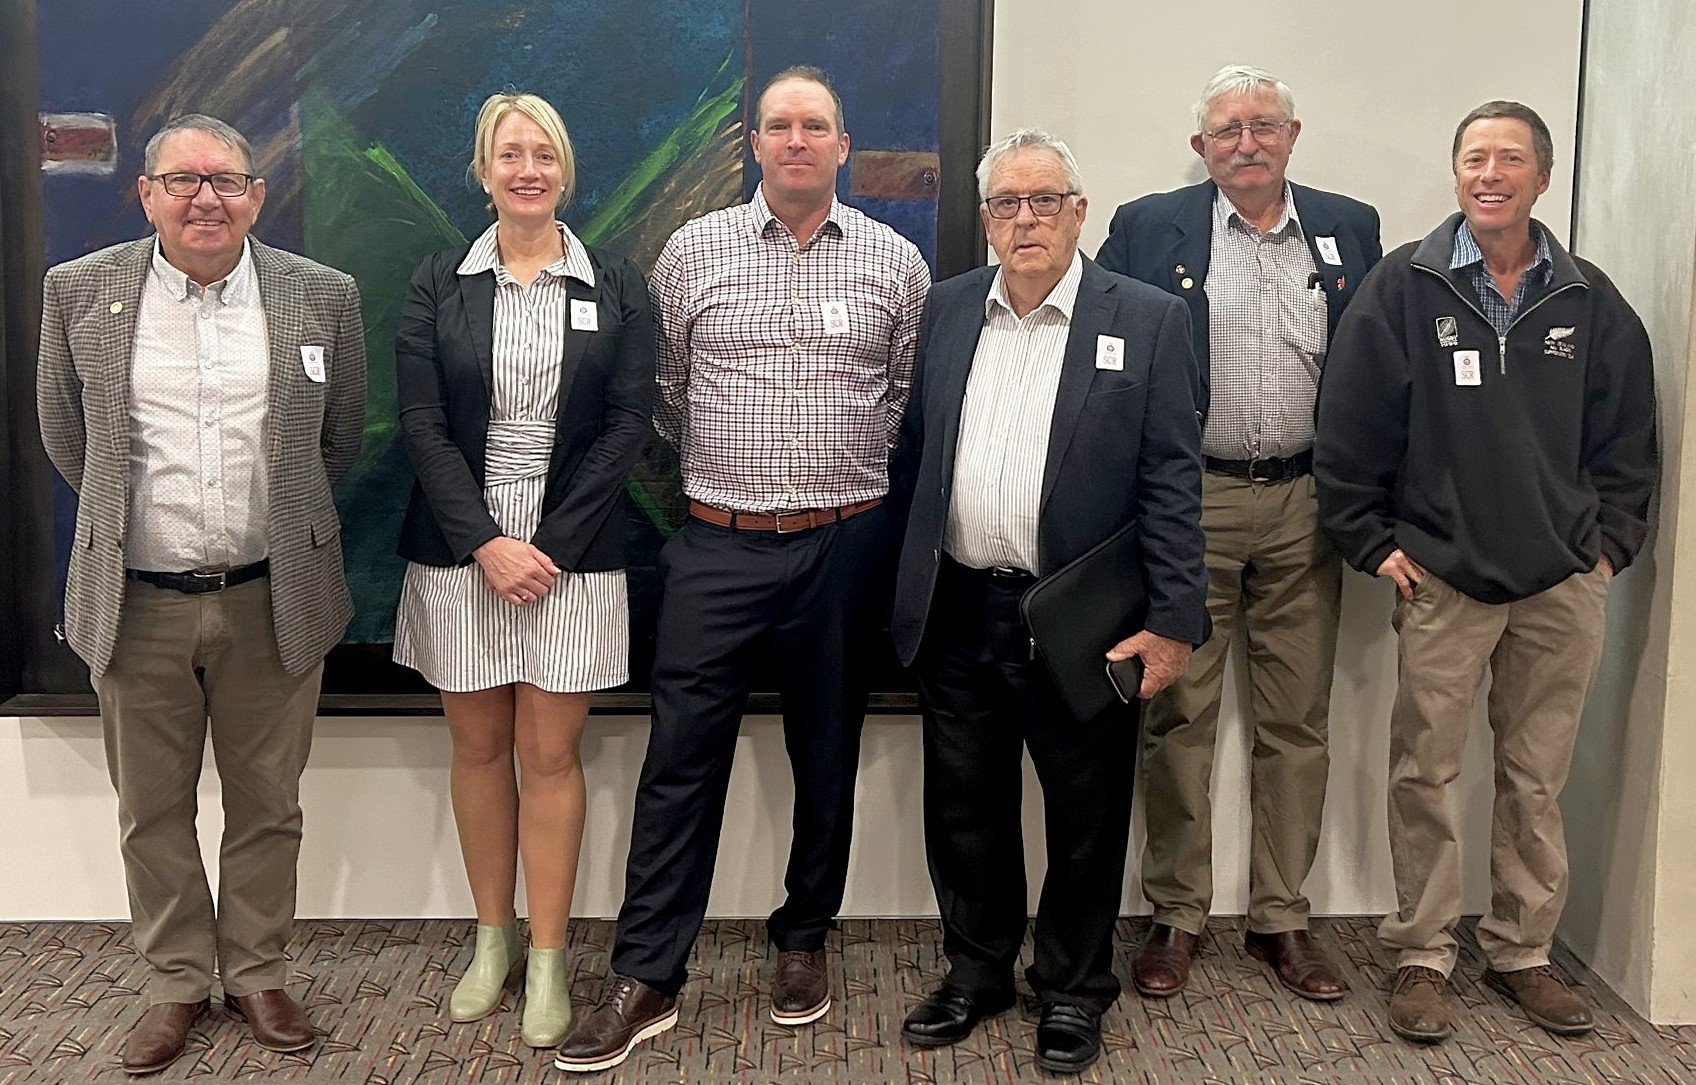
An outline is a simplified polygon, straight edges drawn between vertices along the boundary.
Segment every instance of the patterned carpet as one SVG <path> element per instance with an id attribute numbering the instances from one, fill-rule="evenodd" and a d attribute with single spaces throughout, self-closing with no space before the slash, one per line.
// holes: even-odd
<path id="1" fill-rule="evenodd" d="M 1354 989 L 1341 1003 L 1314 1005 L 1288 995 L 1240 948 L 1241 921 L 1214 920 L 1191 988 L 1166 1003 L 1126 995 L 1104 1021 L 1105 1057 L 1080 1080 L 1151 1085 L 1432 1085 L 1610 1083 L 1674 1085 L 1696 1081 L 1696 1027 L 1656 1028 L 1640 1019 L 1568 954 L 1556 962 L 1597 1002 L 1600 1027 L 1588 1037 L 1566 1041 L 1543 1033 L 1477 980 L 1483 964 L 1475 944 L 1466 938 L 1456 987 L 1467 1018 L 1457 1038 L 1435 1048 L 1414 1048 L 1391 1035 L 1384 1024 L 1382 987 L 1389 962 L 1366 918 L 1316 922 L 1316 932 Z M 818 1083 L 822 1085 L 972 1085 L 1043 1080 L 1032 1059 L 1032 1007 L 1005 1015 L 959 1046 L 932 1051 L 909 1050 L 898 1040 L 901 1018 L 940 978 L 943 969 L 934 920 L 849 921 L 834 940 L 838 1005 L 823 1022 L 794 1032 L 771 1024 L 762 994 L 769 975 L 762 924 L 754 921 L 711 922 L 701 938 L 677 1029 L 645 1046 L 617 1071 L 582 1079 L 599 1083 Z M 239 1022 L 219 1011 L 201 1020 L 182 1060 L 148 1081 L 331 1083 L 365 1085 L 560 1082 L 547 1056 L 519 1044 L 514 1005 L 475 1025 L 449 1026 L 443 1009 L 452 981 L 469 957 L 470 924 L 456 921 L 317 921 L 298 924 L 292 989 L 328 1036 L 301 1057 L 272 1054 L 254 1045 Z M 141 1011 L 144 968 L 127 943 L 126 927 L 111 923 L 0 924 L 0 1084 L 127 1081 L 116 1060 L 124 1033 Z M 597 992 L 611 934 L 608 921 L 582 921 L 571 934 L 579 994 Z M 1120 925 L 1122 969 L 1147 923 L 1129 919 Z"/>

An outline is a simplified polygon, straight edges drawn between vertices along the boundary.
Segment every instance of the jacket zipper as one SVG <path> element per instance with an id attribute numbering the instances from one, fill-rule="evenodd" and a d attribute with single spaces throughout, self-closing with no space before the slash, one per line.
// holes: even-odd
<path id="1" fill-rule="evenodd" d="M 1499 373 L 1505 377 L 1505 361 L 1508 333 L 1532 312 L 1557 294 L 1584 285 L 1576 282 L 1568 282 L 1550 291 L 1522 311 L 1510 324 L 1507 333 L 1498 334 L 1498 352 Z M 1494 327 L 1479 305 L 1460 291 L 1448 277 L 1424 265 L 1412 264 L 1413 267 L 1436 277 L 1446 285 L 1456 297 L 1475 312 L 1488 326 Z"/>

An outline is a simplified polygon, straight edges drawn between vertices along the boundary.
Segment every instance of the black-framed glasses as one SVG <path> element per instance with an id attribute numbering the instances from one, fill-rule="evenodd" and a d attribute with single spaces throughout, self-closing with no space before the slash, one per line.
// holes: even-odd
<path id="1" fill-rule="evenodd" d="M 215 194 L 221 197 L 238 197 L 245 193 L 254 179 L 253 175 L 242 173 L 219 173 L 207 175 L 185 172 L 173 172 L 150 175 L 150 179 L 160 182 L 168 195 L 180 198 L 190 198 L 196 196 L 203 185 L 210 184 Z"/>
<path id="2" fill-rule="evenodd" d="M 1066 198 L 1077 193 L 1067 191 L 1058 193 L 1037 193 L 1026 196 L 998 196 L 986 198 L 983 202 L 992 218 L 1005 220 L 1017 217 L 1021 204 L 1028 203 L 1033 214 L 1039 217 L 1051 217 L 1058 214 Z"/>
<path id="3" fill-rule="evenodd" d="M 1216 143 L 1230 145 L 1240 141 L 1241 134 L 1246 127 L 1256 142 L 1262 145 L 1268 145 L 1277 141 L 1290 124 L 1289 120 L 1275 120 L 1268 118 L 1256 118 L 1246 122 L 1232 122 L 1203 133 L 1206 137 Z"/>

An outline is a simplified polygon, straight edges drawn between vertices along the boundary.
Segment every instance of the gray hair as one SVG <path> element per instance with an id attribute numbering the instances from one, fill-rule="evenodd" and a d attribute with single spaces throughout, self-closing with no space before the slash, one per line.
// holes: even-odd
<path id="1" fill-rule="evenodd" d="M 1534 109 L 1517 101 L 1493 100 L 1471 110 L 1461 121 L 1455 131 L 1451 153 L 1451 168 L 1456 165 L 1466 129 L 1475 121 L 1487 119 L 1513 119 L 1526 123 L 1530 130 L 1540 172 L 1551 172 L 1554 161 L 1553 141 L 1550 129 Z"/>
<path id="2" fill-rule="evenodd" d="M 182 131 L 196 131 L 206 133 L 240 154 L 243 159 L 245 172 L 252 174 L 255 168 L 252 147 L 246 138 L 234 128 L 222 120 L 201 113 L 192 113 L 179 116 L 170 120 L 151 137 L 145 145 L 144 158 L 144 172 L 151 176 L 156 170 L 160 147 L 169 136 Z"/>
<path id="3" fill-rule="evenodd" d="M 1276 94 L 1279 108 L 1285 115 L 1284 120 L 1295 118 L 1295 105 L 1293 93 L 1288 86 L 1265 69 L 1248 65 L 1227 65 L 1219 70 L 1207 83 L 1194 108 L 1197 133 L 1206 126 L 1208 112 L 1215 101 L 1227 96 L 1252 93 L 1263 88 L 1271 88 Z"/>
<path id="4" fill-rule="evenodd" d="M 976 169 L 977 188 L 980 200 L 988 197 L 988 183 L 995 167 L 1008 155 L 1018 151 L 1047 151 L 1056 157 L 1065 175 L 1067 187 L 1071 192 L 1082 195 L 1083 183 L 1075 156 L 1063 141 L 1043 131 L 1033 128 L 1022 128 L 987 147 Z"/>

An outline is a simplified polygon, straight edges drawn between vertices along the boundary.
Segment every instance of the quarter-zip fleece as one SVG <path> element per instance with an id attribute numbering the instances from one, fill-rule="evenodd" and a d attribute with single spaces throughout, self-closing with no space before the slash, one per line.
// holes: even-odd
<path id="1" fill-rule="evenodd" d="M 1351 565 L 1373 574 L 1395 548 L 1467 595 L 1493 605 L 1525 598 L 1593 567 L 1603 553 L 1618 571 L 1631 563 L 1647 534 L 1647 509 L 1657 472 L 1652 355 L 1645 328 L 1611 281 L 1593 265 L 1568 253 L 1550 236 L 1553 270 L 1546 288 L 1531 293 L 1506 335 L 1498 336 L 1467 277 L 1448 267 L 1461 217 L 1457 212 L 1427 237 L 1391 252 L 1363 282 L 1332 343 L 1320 391 L 1314 465 L 1322 523 Z"/>

